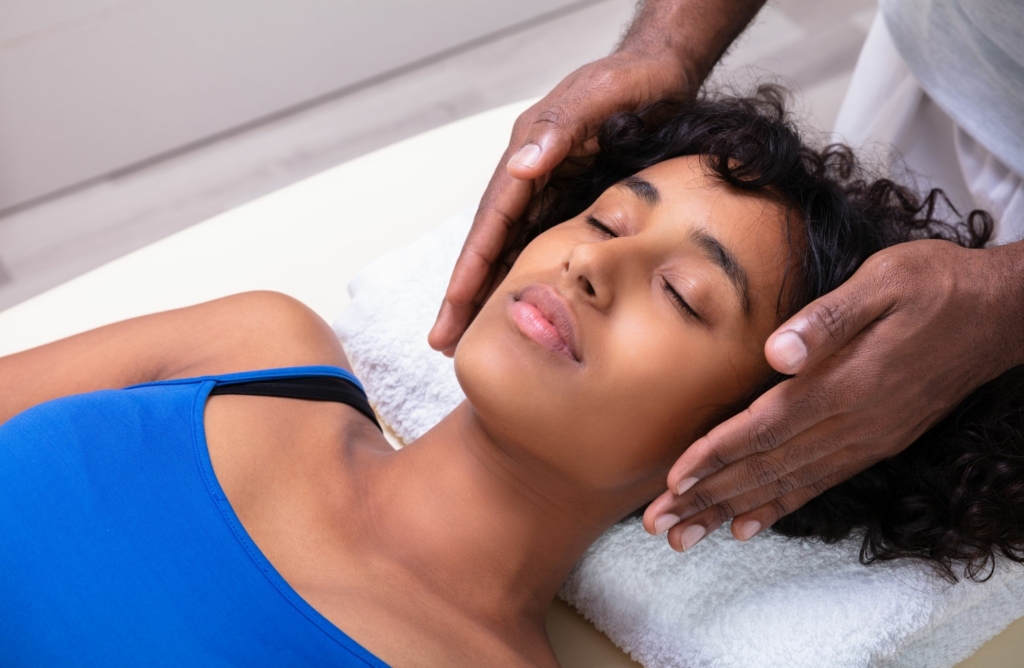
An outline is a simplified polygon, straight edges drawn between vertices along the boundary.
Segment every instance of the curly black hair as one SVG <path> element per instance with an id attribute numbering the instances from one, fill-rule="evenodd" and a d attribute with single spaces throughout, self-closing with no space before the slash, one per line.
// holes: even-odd
<path id="1" fill-rule="evenodd" d="M 919 239 L 941 239 L 972 248 L 984 247 L 992 237 L 993 222 L 989 213 L 974 210 L 962 218 L 940 189 L 922 195 L 888 178 L 872 178 L 850 148 L 835 143 L 818 149 L 807 144 L 786 109 L 786 92 L 776 85 L 763 85 L 748 97 L 705 93 L 691 101 L 661 101 L 637 113 L 620 113 L 601 126 L 597 155 L 568 162 L 553 174 L 517 227 L 508 262 L 538 234 L 583 212 L 606 188 L 654 164 L 679 156 L 700 155 L 708 174 L 740 190 L 760 192 L 787 205 L 789 219 L 802 227 L 799 242 L 790 237 L 789 264 L 795 282 L 781 292 L 776 310 L 780 323 L 810 302 L 840 286 L 875 252 L 899 243 Z M 771 527 L 783 535 L 835 542 L 862 531 L 861 563 L 915 557 L 932 564 L 946 580 L 956 583 L 958 567 L 967 578 L 983 582 L 993 574 L 998 554 L 1024 564 L 1024 367 L 1016 367 L 974 391 L 950 414 L 901 453 L 828 490 Z M 743 400 L 721 411 L 707 428 L 742 409 L 785 376 L 773 373 Z"/>

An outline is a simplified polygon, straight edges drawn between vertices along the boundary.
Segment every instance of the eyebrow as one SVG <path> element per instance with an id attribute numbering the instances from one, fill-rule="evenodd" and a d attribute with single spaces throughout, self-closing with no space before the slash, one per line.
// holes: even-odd
<path id="1" fill-rule="evenodd" d="M 697 228 L 690 233 L 691 240 L 703 251 L 704 255 L 724 272 L 733 285 L 740 300 L 744 313 L 750 314 L 749 282 L 747 274 L 735 256 L 716 238 L 705 230 Z M 661 201 L 660 191 L 648 181 L 638 176 L 631 176 L 615 184 L 628 190 L 651 208 L 657 207 Z"/>
<path id="2" fill-rule="evenodd" d="M 703 252 L 708 259 L 722 269 L 733 285 L 741 302 L 744 312 L 749 314 L 750 310 L 749 284 L 748 277 L 742 266 L 731 252 L 706 230 L 698 228 L 690 232 L 690 238 Z"/>
<path id="3" fill-rule="evenodd" d="M 660 203 L 661 199 L 660 193 L 654 185 L 642 178 L 637 176 L 632 176 L 620 181 L 617 185 L 626 188 L 631 192 L 639 199 L 651 208 L 657 207 Z"/>

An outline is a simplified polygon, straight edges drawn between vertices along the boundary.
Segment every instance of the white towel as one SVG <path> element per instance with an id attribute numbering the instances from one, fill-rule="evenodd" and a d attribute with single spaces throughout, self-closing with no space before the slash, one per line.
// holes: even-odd
<path id="1" fill-rule="evenodd" d="M 1024 567 L 1000 560 L 995 576 L 985 584 L 966 582 L 951 587 L 920 564 L 904 561 L 867 567 L 858 564 L 858 540 L 828 546 L 766 533 L 742 544 L 723 528 L 683 555 L 670 550 L 664 538 L 647 535 L 637 520 L 615 525 L 593 545 L 570 575 L 559 594 L 639 662 L 648 667 L 807 668 L 898 666 L 929 668 L 950 668 L 1024 613 Z M 349 284 L 352 302 L 334 326 L 379 415 L 407 442 L 425 432 L 464 398 L 455 378 L 452 361 L 429 349 L 425 340 L 472 217 L 468 212 L 455 217 L 408 246 L 381 257 Z"/>

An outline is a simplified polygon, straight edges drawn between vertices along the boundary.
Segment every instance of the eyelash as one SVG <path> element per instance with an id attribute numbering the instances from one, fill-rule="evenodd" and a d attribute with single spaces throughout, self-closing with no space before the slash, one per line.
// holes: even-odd
<path id="1" fill-rule="evenodd" d="M 620 236 L 617 233 L 608 227 L 599 220 L 592 216 L 588 215 L 586 219 L 587 224 L 601 232 L 613 238 Z"/>
<path id="2" fill-rule="evenodd" d="M 689 315 L 699 321 L 703 320 L 698 313 L 690 306 L 668 282 L 669 281 L 663 279 L 663 285 L 670 298 L 677 303 L 677 305 Z"/>
<path id="3" fill-rule="evenodd" d="M 688 315 L 699 321 L 702 320 L 700 316 L 682 297 L 671 285 L 668 281 L 663 279 L 663 287 L 673 301 Z M 586 219 L 587 224 L 608 236 L 614 238 L 620 236 L 595 217 L 588 215 Z"/>

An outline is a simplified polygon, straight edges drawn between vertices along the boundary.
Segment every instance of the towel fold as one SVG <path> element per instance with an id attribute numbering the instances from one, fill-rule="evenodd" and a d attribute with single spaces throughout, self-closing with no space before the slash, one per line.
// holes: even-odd
<path id="1" fill-rule="evenodd" d="M 650 537 L 635 519 L 616 524 L 591 547 L 567 579 L 559 595 L 647 668 L 775 668 L 859 668 L 888 666 L 951 668 L 1024 613 L 1024 567 L 1000 560 L 993 578 L 985 583 L 962 582 L 951 587 L 921 563 L 900 561 L 864 567 L 858 561 L 860 541 L 852 539 L 832 545 L 781 537 L 768 531 L 743 544 L 724 530 L 717 531 L 683 555 L 671 550 L 663 537 Z M 354 279 L 349 287 L 352 303 L 333 324 L 378 413 L 406 443 L 434 425 L 465 398 L 455 379 L 453 361 L 431 350 L 425 340 L 473 215 L 469 210 L 450 219 L 412 244 L 381 257 Z"/>

